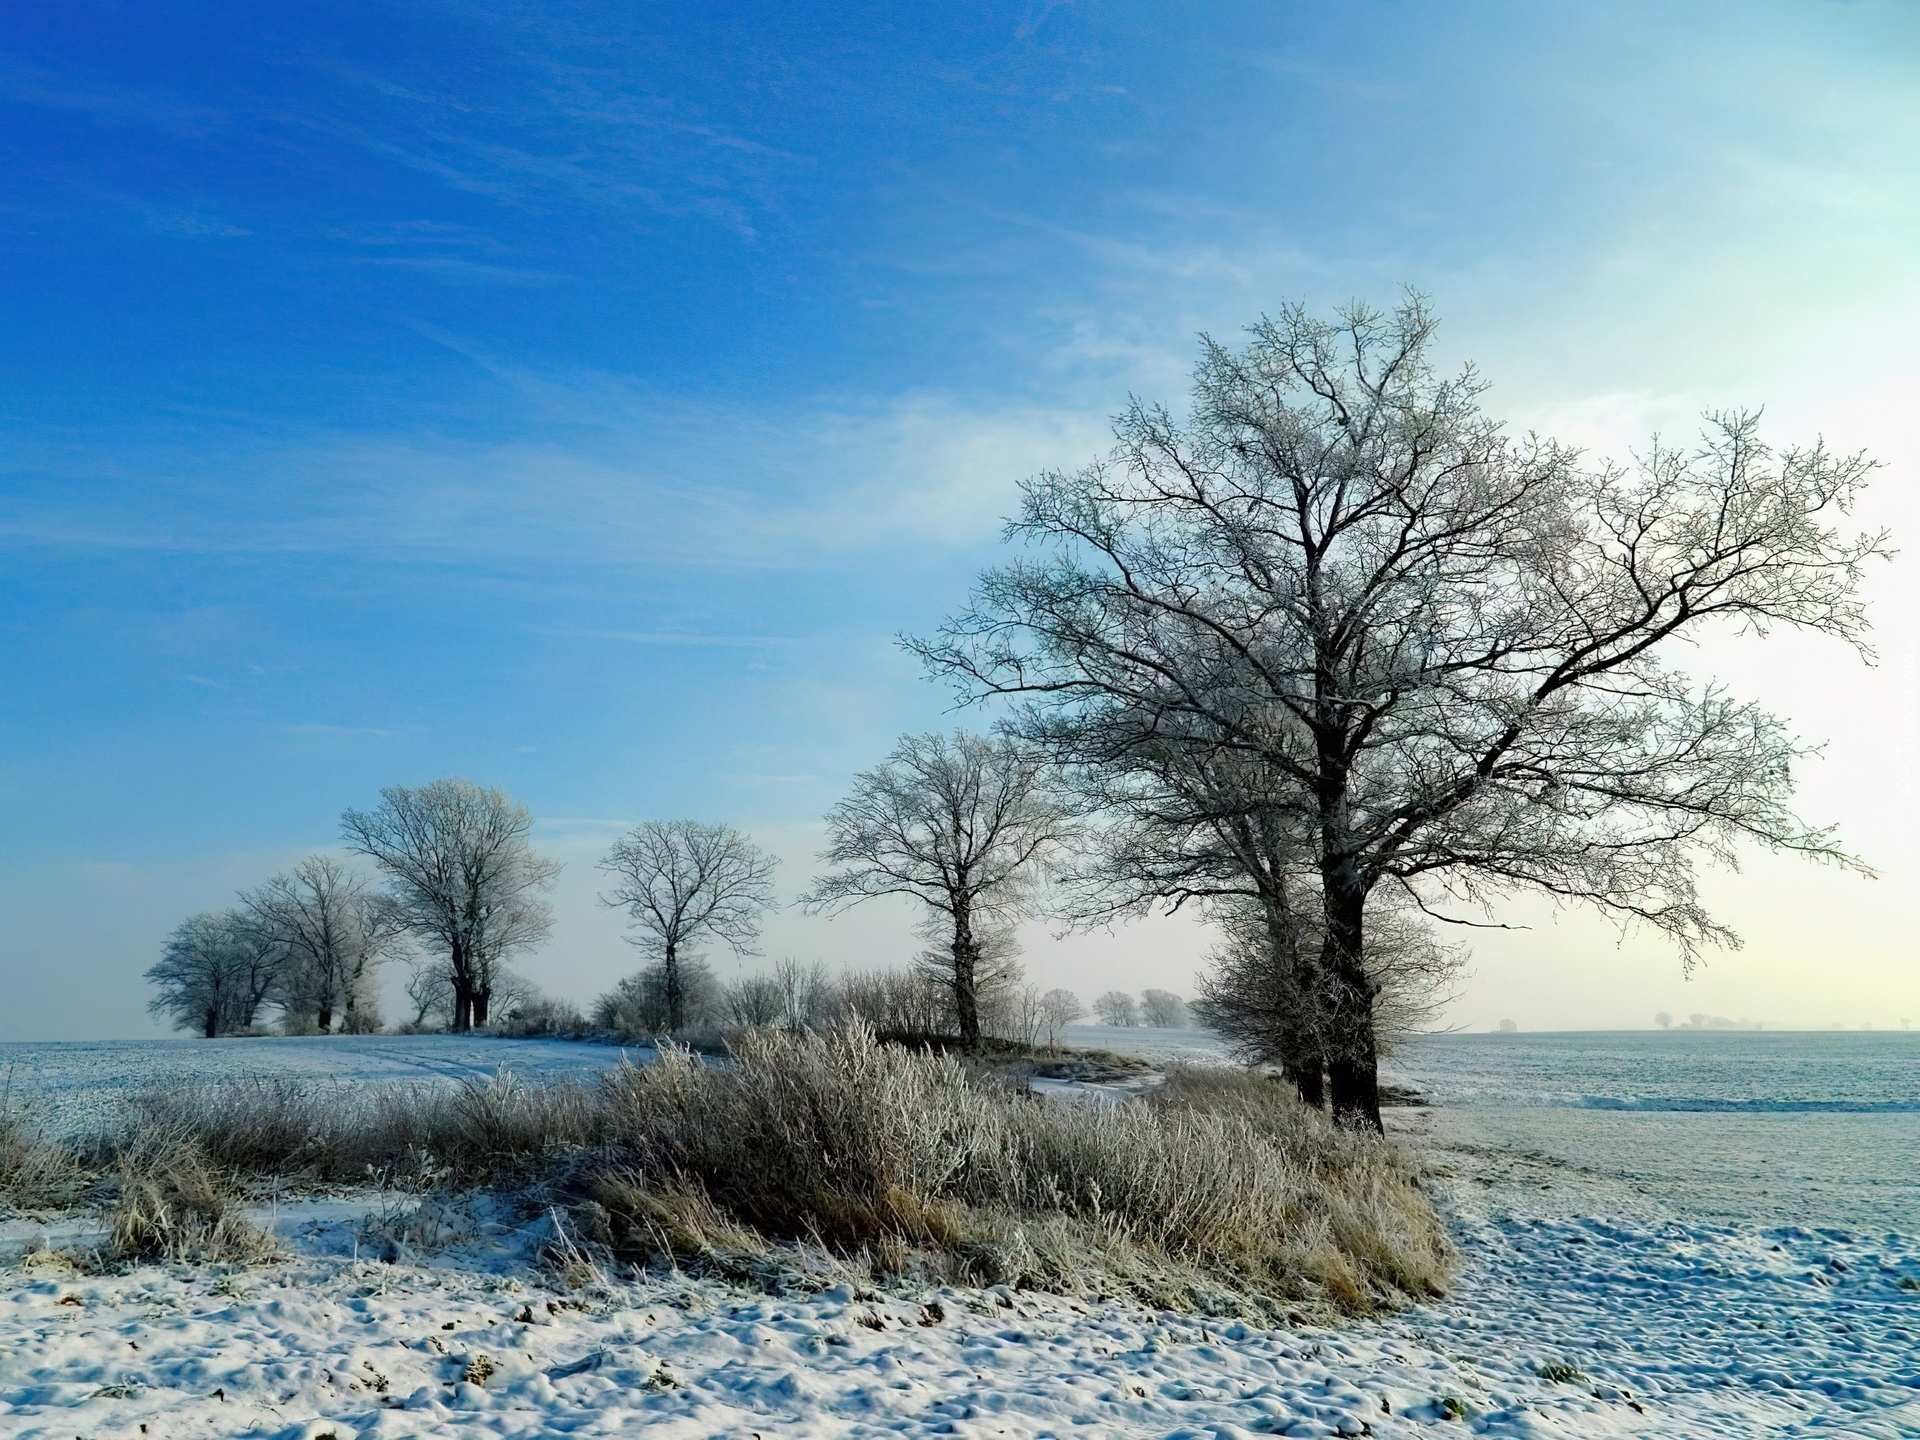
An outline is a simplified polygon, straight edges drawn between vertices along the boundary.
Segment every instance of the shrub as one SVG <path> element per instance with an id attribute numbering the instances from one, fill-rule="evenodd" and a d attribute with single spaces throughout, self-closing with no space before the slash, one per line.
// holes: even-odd
<path id="1" fill-rule="evenodd" d="M 595 1002 L 593 1019 L 600 1028 L 623 1035 L 653 1037 L 667 1030 L 666 974 L 663 965 L 656 964 L 625 978 Z M 722 990 L 710 967 L 697 958 L 683 957 L 678 961 L 686 1032 L 712 1031 L 722 1014 Z"/>
<path id="2" fill-rule="evenodd" d="M 114 1168 L 119 1194 L 110 1216 L 110 1250 L 119 1257 L 197 1262 L 249 1262 L 265 1258 L 273 1249 L 271 1237 L 242 1218 L 238 1197 L 193 1139 L 162 1133 L 141 1139 L 121 1153 Z"/>
<path id="3" fill-rule="evenodd" d="M 588 1033 L 591 1027 L 577 1007 L 570 1002 L 553 998 L 536 992 L 514 1002 L 504 1017 L 490 1028 L 494 1034 L 507 1038 L 565 1037 L 577 1038 Z"/>
<path id="4" fill-rule="evenodd" d="M 532 1088 L 503 1073 L 489 1081 L 454 1088 L 432 1085 L 379 1086 L 345 1083 L 316 1086 L 284 1077 L 254 1077 L 215 1083 L 182 1081 L 157 1088 L 135 1098 L 135 1130 L 189 1135 L 211 1162 L 236 1174 L 307 1178 L 322 1183 L 362 1183 L 371 1177 L 398 1184 L 489 1184 L 528 1180 L 542 1172 L 551 1155 L 595 1142 L 599 1132 L 597 1096 L 591 1087 L 568 1081 Z"/>
<path id="5" fill-rule="evenodd" d="M 970 1079 L 955 1058 L 881 1044 L 865 1025 L 824 1033 L 751 1033 L 737 1041 L 731 1066 L 713 1068 L 671 1051 L 647 1068 L 624 1067 L 607 1081 L 609 1142 L 623 1158 L 594 1193 L 608 1240 L 635 1252 L 683 1255 L 661 1210 L 686 1220 L 694 1258 L 751 1252 L 739 1235 L 821 1242 L 842 1255 L 912 1254 L 945 1277 L 1076 1290 L 1105 1279 L 1164 1304 L 1314 1303 L 1361 1311 L 1399 1296 L 1437 1293 L 1446 1275 L 1446 1241 L 1407 1167 L 1383 1141 L 1339 1131 L 1269 1080 L 1180 1075 L 1151 1103 L 1062 1105 Z"/>
<path id="6" fill-rule="evenodd" d="M 52 1208 L 71 1203 L 86 1186 L 88 1177 L 73 1149 L 44 1135 L 8 1104 L 0 1106 L 0 1206 L 13 1211 Z"/>

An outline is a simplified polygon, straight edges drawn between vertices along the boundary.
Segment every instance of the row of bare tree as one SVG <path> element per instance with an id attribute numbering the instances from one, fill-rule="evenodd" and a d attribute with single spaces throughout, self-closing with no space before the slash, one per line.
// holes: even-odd
<path id="1" fill-rule="evenodd" d="M 558 863 L 534 854 L 528 841 L 532 814 L 504 793 L 457 779 L 441 779 L 419 787 L 387 788 L 374 811 L 346 810 L 341 825 L 347 849 L 372 861 L 382 885 L 331 855 L 317 854 L 241 896 L 232 909 L 195 915 L 176 928 L 147 977 L 159 989 L 149 1008 L 209 1037 L 251 1029 L 265 1008 L 276 1008 L 287 1029 L 362 1032 L 379 1028 L 377 976 L 385 962 L 404 954 L 415 966 L 410 992 L 422 1016 L 440 1008 L 456 1030 L 487 1024 L 492 1005 L 517 983 L 507 964 L 547 935 L 552 914 L 542 895 L 559 871 Z"/>

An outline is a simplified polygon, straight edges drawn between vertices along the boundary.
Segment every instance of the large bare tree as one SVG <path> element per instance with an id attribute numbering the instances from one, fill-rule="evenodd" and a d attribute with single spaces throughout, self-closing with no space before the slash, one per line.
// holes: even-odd
<path id="1" fill-rule="evenodd" d="M 396 786 L 381 790 L 381 804 L 369 813 L 348 809 L 341 818 L 347 847 L 372 859 L 385 876 L 403 926 L 443 957 L 452 994 L 451 1028 L 462 1031 L 487 1024 L 490 1005 L 507 961 L 543 940 L 551 926 L 551 909 L 540 894 L 550 888 L 561 865 L 532 851 L 528 838 L 533 822 L 530 812 L 499 789 L 484 789 L 462 778 L 441 778 L 419 787 Z"/>
<path id="2" fill-rule="evenodd" d="M 1038 885 L 1071 833 L 1069 818 L 1043 791 L 1041 756 L 1024 745 L 959 732 L 902 737 L 885 763 L 855 777 L 852 792 L 827 815 L 831 845 L 820 857 L 833 867 L 801 900 L 811 913 L 834 913 L 867 899 L 896 894 L 918 901 L 943 943 L 931 956 L 951 997 L 960 1038 L 968 1047 L 979 1043 L 982 968 L 1008 956 L 1013 923 L 1032 913 Z"/>
<path id="3" fill-rule="evenodd" d="M 615 882 L 601 897 L 604 904 L 627 909 L 635 933 L 631 942 L 655 960 L 660 1007 L 669 1032 L 683 1031 L 688 1019 L 688 987 L 684 967 L 696 946 L 715 940 L 742 954 L 751 954 L 758 939 L 761 915 L 775 902 L 773 879 L 779 862 L 741 832 L 725 825 L 678 820 L 642 822 L 612 846 L 599 865 Z"/>
<path id="4" fill-rule="evenodd" d="M 278 1002 L 291 1022 L 331 1031 L 338 1010 L 344 1032 L 361 1033 L 377 1024 L 375 984 L 380 966 L 392 955 L 404 932 L 400 909 L 391 897 L 375 892 L 367 879 L 332 856 L 316 853 L 240 897 L 254 925 L 282 946 L 285 956 L 274 991 Z"/>
<path id="5" fill-rule="evenodd" d="M 195 1031 L 207 1038 L 249 1029 L 274 986 L 286 952 L 275 940 L 259 929 L 243 911 L 197 913 L 181 923 L 168 937 L 161 959 L 145 973 L 160 992 L 149 1002 L 149 1012 L 171 1018 L 178 1028 Z"/>
<path id="6" fill-rule="evenodd" d="M 1081 470 L 1031 478 L 1010 532 L 1034 553 L 984 575 L 972 604 L 918 652 L 970 695 L 1015 698 L 1014 732 L 1042 736 L 1122 712 L 1241 749 L 1287 783 L 1283 802 L 1306 836 L 1322 909 L 1321 982 L 1333 1108 L 1347 1122 L 1379 1125 L 1372 1005 L 1363 936 L 1368 895 L 1385 881 L 1430 906 L 1531 890 L 1659 928 L 1690 958 L 1701 945 L 1734 940 L 1697 895 L 1698 860 L 1734 863 L 1744 842 L 1850 864 L 1830 833 L 1800 820 L 1789 803 L 1800 746 L 1777 717 L 1671 668 L 1665 658 L 1700 635 L 1796 626 L 1865 647 L 1859 578 L 1886 538 L 1838 529 L 1872 466 L 1863 456 L 1765 445 L 1752 414 L 1712 414 L 1695 450 L 1653 444 L 1629 467 L 1593 463 L 1549 439 L 1511 437 L 1479 408 L 1484 387 L 1471 369 L 1443 378 L 1429 361 L 1435 322 L 1418 296 L 1388 315 L 1357 305 L 1324 322 L 1293 306 L 1255 325 L 1239 349 L 1204 340 L 1187 420 L 1138 401 L 1118 418 L 1112 455 Z"/>

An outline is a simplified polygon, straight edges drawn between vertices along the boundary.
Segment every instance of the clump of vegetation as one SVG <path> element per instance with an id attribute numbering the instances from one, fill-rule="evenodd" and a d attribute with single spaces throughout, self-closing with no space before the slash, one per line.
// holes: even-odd
<path id="1" fill-rule="evenodd" d="M 73 1149 L 47 1136 L 8 1103 L 0 1101 L 0 1209 L 17 1212 L 55 1208 L 74 1202 L 90 1179 Z"/>
<path id="2" fill-rule="evenodd" d="M 110 1215 L 110 1251 L 120 1258 L 214 1263 L 247 1263 L 267 1258 L 274 1248 L 270 1236 L 243 1218 L 240 1195 L 192 1138 L 163 1134 L 136 1142 L 121 1152 L 113 1169 L 119 1193 Z"/>
<path id="3" fill-rule="evenodd" d="M 609 1165 L 589 1182 L 597 1237 L 623 1256 L 703 1263 L 734 1275 L 754 1273 L 774 1244 L 808 1241 L 881 1272 L 1069 1291 L 1118 1291 L 1181 1307 L 1279 1309 L 1321 1305 L 1354 1312 L 1441 1290 L 1448 1252 L 1440 1227 L 1402 1159 L 1380 1140 L 1338 1130 L 1271 1080 L 1238 1073 L 1179 1072 L 1152 1099 L 1120 1105 L 1055 1105 L 969 1076 L 957 1058 L 882 1044 L 863 1025 L 822 1033 L 755 1032 L 736 1041 L 731 1066 L 709 1067 L 680 1052 L 607 1081 Z"/>
<path id="4" fill-rule="evenodd" d="M 1363 1312 L 1441 1291 L 1448 1274 L 1449 1246 L 1407 1160 L 1382 1138 L 1338 1127 L 1278 1081 L 1240 1070 L 1176 1070 L 1148 1096 L 1118 1103 L 1046 1101 L 959 1053 L 887 1043 L 860 1021 L 822 1030 L 745 1030 L 722 1065 L 670 1046 L 649 1066 L 624 1065 L 597 1081 L 528 1086 L 505 1076 L 468 1087 L 309 1085 L 284 1078 L 173 1084 L 142 1096 L 127 1135 L 100 1152 L 118 1196 L 111 1215 L 114 1255 L 231 1262 L 269 1254 L 270 1241 L 240 1217 L 237 1187 L 267 1177 L 331 1184 L 377 1181 L 424 1193 L 493 1185 L 572 1211 L 585 1263 L 669 1264 L 772 1288 L 845 1279 L 1023 1286 L 1079 1294 L 1128 1296 L 1155 1305 L 1257 1315 Z M 439 1210 L 396 1211 L 380 1237 L 397 1249 L 458 1243 L 463 1228 Z"/>
<path id="5" fill-rule="evenodd" d="M 222 1082 L 181 1081 L 154 1089 L 135 1099 L 136 1128 L 191 1136 L 210 1162 L 236 1175 L 303 1179 L 325 1184 L 378 1182 L 417 1188 L 531 1183 L 561 1156 L 600 1141 L 604 1105 L 593 1086 L 570 1081 L 530 1087 L 503 1073 L 489 1081 L 452 1088 L 431 1085 L 375 1086 L 346 1083 L 315 1086 L 285 1077 L 262 1076 Z"/>

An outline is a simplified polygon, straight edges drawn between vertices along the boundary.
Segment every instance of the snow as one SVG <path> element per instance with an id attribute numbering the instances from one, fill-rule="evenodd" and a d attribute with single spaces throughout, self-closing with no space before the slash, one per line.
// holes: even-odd
<path id="1" fill-rule="evenodd" d="M 533 1260 L 553 1221 L 475 1198 L 442 1225 L 450 1248 L 383 1261 L 377 1232 L 395 1197 L 338 1195 L 266 1212 L 287 1259 L 234 1272 L 157 1266 L 95 1276 L 11 1263 L 0 1277 L 0 1436 L 153 1436 L 526 1436 L 563 1433 L 741 1437 L 1412 1435 L 1611 1436 L 1920 1435 L 1920 1226 L 1883 1223 L 1888 1186 L 1849 1198 L 1830 1185 L 1815 1117 L 1786 1116 L 1774 1131 L 1710 1130 L 1729 1118 L 1541 1110 L 1537 1127 L 1465 1110 L 1394 1112 L 1443 1169 L 1434 1186 L 1461 1251 L 1460 1281 L 1449 1300 L 1338 1328 L 1277 1329 L 1008 1291 L 860 1293 L 848 1286 L 779 1298 L 685 1277 L 619 1278 L 573 1290 Z M 384 1067 L 411 1053 L 491 1074 L 493 1052 L 410 1051 L 368 1051 Z M 1743 1211 L 1742 1176 L 1773 1174 Z M 1782 1136 L 1809 1148 L 1806 1162 L 1778 1149 Z M 1910 1146 L 1882 1166 L 1893 1176 Z"/>
<path id="2" fill-rule="evenodd" d="M 293 1211 L 277 1220 L 290 1261 L 229 1273 L 152 1266 L 113 1276 L 14 1274 L 0 1293 L 0 1435 L 65 1437 L 76 1433 L 335 1436 L 601 1434 L 839 1436 L 946 1434 L 996 1436 L 1422 1435 L 1459 1414 L 1474 1432 L 1523 1436 L 1613 1435 L 1920 1434 L 1919 1300 L 1899 1282 L 1920 1272 L 1912 1242 L 1801 1230 L 1661 1229 L 1587 1221 L 1464 1222 L 1469 1268 L 1460 1299 L 1376 1323 L 1292 1332 L 1002 1290 L 871 1295 L 843 1286 L 808 1297 L 773 1297 L 672 1277 L 570 1290 L 524 1262 L 548 1221 L 518 1229 L 482 1219 L 487 1238 L 426 1262 L 370 1259 L 349 1215 Z M 1557 1383 L 1536 1372 L 1557 1364 L 1582 1372 Z M 479 1385 L 465 1380 L 482 1355 L 494 1367 Z"/>
<path id="3" fill-rule="evenodd" d="M 650 1052 L 594 1043 L 543 1039 L 511 1040 L 482 1036 L 423 1035 L 409 1036 L 244 1037 L 207 1040 L 0 1043 L 0 1069 L 5 1071 L 9 1098 L 53 1130 L 79 1134 L 109 1125 L 125 1099 L 175 1076 L 214 1081 L 263 1073 L 315 1081 L 451 1084 L 488 1079 L 502 1067 L 529 1081 L 590 1075 L 617 1065 L 624 1053 L 643 1060 Z"/>

